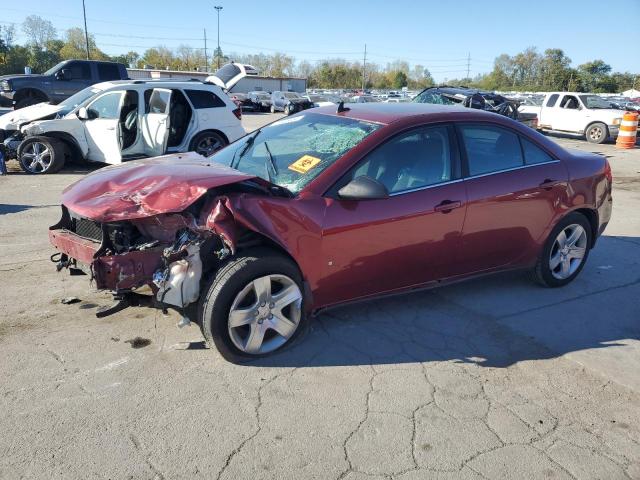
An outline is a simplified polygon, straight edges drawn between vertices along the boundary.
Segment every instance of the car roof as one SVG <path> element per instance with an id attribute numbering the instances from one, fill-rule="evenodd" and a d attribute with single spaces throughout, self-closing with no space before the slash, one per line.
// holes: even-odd
<path id="1" fill-rule="evenodd" d="M 467 114 L 472 113 L 476 113 L 479 118 L 486 118 L 486 115 L 493 116 L 494 114 L 488 112 L 450 105 L 441 105 L 405 102 L 406 103 L 388 103 L 377 102 L 364 104 L 352 103 L 345 104 L 346 111 L 338 113 L 336 106 L 325 106 L 312 110 L 318 113 L 339 116 L 361 120 L 387 124 L 409 117 L 429 115 L 456 114 L 463 113 Z"/>
<path id="2" fill-rule="evenodd" d="M 182 80 L 152 79 L 130 79 L 128 80 L 114 80 L 95 84 L 94 87 L 105 89 L 117 86 L 128 85 L 147 85 L 151 87 L 168 88 L 174 88 L 178 87 L 183 88 L 204 88 L 208 89 L 210 88 L 221 89 L 217 85 L 196 80 Z"/>

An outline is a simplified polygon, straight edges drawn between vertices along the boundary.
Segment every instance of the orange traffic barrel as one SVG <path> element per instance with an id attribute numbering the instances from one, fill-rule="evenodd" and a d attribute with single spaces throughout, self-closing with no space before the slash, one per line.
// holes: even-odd
<path id="1" fill-rule="evenodd" d="M 625 113 L 620 124 L 619 131 L 616 142 L 616 147 L 619 148 L 630 149 L 635 147 L 638 125 L 639 114 L 636 112 L 625 112 Z"/>

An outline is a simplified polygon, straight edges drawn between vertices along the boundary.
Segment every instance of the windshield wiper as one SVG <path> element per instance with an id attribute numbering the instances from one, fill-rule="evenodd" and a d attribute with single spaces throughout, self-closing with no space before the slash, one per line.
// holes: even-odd
<path id="1" fill-rule="evenodd" d="M 254 142 L 256 137 L 261 133 L 261 129 L 257 129 L 252 136 L 248 138 L 236 162 L 235 160 L 235 156 L 239 150 L 235 151 L 230 164 L 230 168 L 236 168 L 240 161 L 243 156 L 247 153 L 248 149 L 252 146 Z"/>
<path id="2" fill-rule="evenodd" d="M 272 183 L 274 183 L 271 173 L 272 172 L 277 176 L 279 172 L 276 164 L 267 143 L 265 140 L 264 145 L 267 152 L 267 156 L 265 158 L 266 163 L 265 164 L 269 181 Z"/>

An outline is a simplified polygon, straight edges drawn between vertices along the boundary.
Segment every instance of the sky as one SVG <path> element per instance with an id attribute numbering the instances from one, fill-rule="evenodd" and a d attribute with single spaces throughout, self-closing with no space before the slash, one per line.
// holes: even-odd
<path id="1" fill-rule="evenodd" d="M 271 53 L 278 51 L 312 62 L 326 58 L 362 60 L 366 43 L 367 61 L 383 65 L 397 59 L 427 67 L 437 82 L 466 76 L 467 60 L 469 55 L 471 76 L 490 71 L 495 57 L 503 53 L 513 55 L 532 45 L 542 52 L 547 48 L 562 48 L 576 66 L 592 59 L 603 59 L 616 71 L 640 72 L 640 54 L 637 48 L 637 36 L 629 26 L 640 24 L 640 0 L 616 0 L 610 3 L 599 0 L 486 0 L 482 1 L 336 0 L 308 1 L 279 0 L 270 2 L 254 0 L 85 0 L 88 31 L 95 36 L 98 48 L 109 54 L 125 53 L 131 49 L 141 53 L 147 48 L 161 45 L 171 48 L 184 44 L 199 48 L 204 47 L 203 32 L 206 28 L 209 50 L 215 48 L 217 31 L 215 4 L 223 7 L 220 17 L 220 44 L 224 53 Z M 26 40 L 19 26 L 27 15 L 36 14 L 51 21 L 61 35 L 67 27 L 82 26 L 82 0 L 31 0 L 23 4 L 16 2 L 0 9 L 0 25 L 16 24 L 19 44 Z"/>

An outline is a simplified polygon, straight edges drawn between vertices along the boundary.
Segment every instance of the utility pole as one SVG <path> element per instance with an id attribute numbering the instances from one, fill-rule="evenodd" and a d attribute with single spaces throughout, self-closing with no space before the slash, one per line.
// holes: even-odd
<path id="1" fill-rule="evenodd" d="M 220 11 L 221 11 L 223 7 L 221 6 L 214 6 L 217 12 L 217 48 L 216 52 L 217 60 L 217 67 L 219 70 L 220 66 L 220 58 L 221 54 L 220 45 Z"/>
<path id="2" fill-rule="evenodd" d="M 366 85 L 366 62 L 367 48 L 365 43 L 364 50 L 363 64 L 362 81 L 362 90 L 364 94 L 364 92 Z"/>
<path id="3" fill-rule="evenodd" d="M 470 52 L 468 52 L 467 63 L 467 74 L 466 76 L 467 80 L 470 80 L 470 60 L 471 62 Z"/>
<path id="4" fill-rule="evenodd" d="M 208 72 L 209 70 L 208 65 L 207 48 L 207 44 L 206 29 L 207 28 L 203 29 L 204 33 L 204 47 L 205 67 L 205 71 Z"/>
<path id="5" fill-rule="evenodd" d="M 84 26 L 85 33 L 86 51 L 86 59 L 88 60 L 90 59 L 89 42 L 87 30 L 86 13 L 85 5 L 85 1 L 83 0 L 82 1 L 83 8 Z"/>

